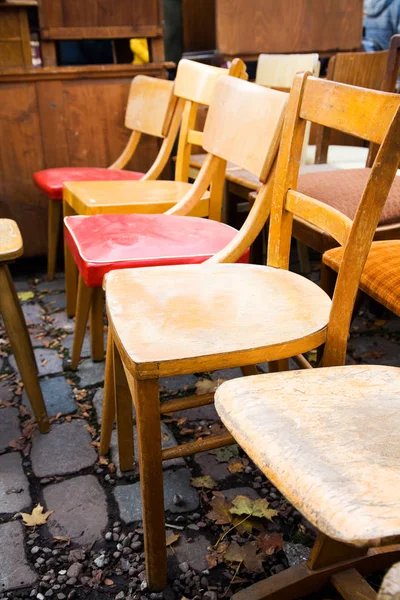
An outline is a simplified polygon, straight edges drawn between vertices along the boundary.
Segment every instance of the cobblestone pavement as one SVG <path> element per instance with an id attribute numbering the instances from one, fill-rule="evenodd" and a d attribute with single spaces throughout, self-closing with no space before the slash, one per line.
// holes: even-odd
<path id="1" fill-rule="evenodd" d="M 164 466 L 165 504 L 167 527 L 170 585 L 164 594 L 149 593 L 145 579 L 139 478 L 137 470 L 124 475 L 119 472 L 115 431 L 110 456 L 100 460 L 97 451 L 100 431 L 104 363 L 91 363 L 88 344 L 85 340 L 82 363 L 76 373 L 64 371 L 72 344 L 73 321 L 66 318 L 63 276 L 58 275 L 54 282 L 47 283 L 42 274 L 22 276 L 18 271 L 15 278 L 37 358 L 40 380 L 52 424 L 51 433 L 42 436 L 33 425 L 29 407 L 4 330 L 0 332 L 0 598 L 51 598 L 62 600 L 77 598 L 190 599 L 216 600 L 248 585 L 251 580 L 273 574 L 306 557 L 315 532 L 258 471 L 237 447 L 167 462 Z M 260 528 L 277 544 L 263 559 L 261 573 L 228 561 L 207 558 L 224 529 L 209 515 L 213 494 L 206 484 L 196 488 L 190 478 L 208 476 L 217 488 L 216 497 L 231 503 L 238 494 L 250 499 L 265 498 L 278 515 Z M 400 320 L 385 312 L 376 316 L 364 309 L 354 321 L 349 346 L 348 362 L 400 365 L 399 343 Z M 162 424 L 163 444 L 168 446 L 219 430 L 220 426 L 214 407 L 208 406 L 171 415 Z M 161 398 L 162 402 L 210 386 L 210 382 L 240 376 L 238 369 L 162 380 Z M 34 528 L 23 525 L 20 512 L 30 513 L 39 504 L 51 513 L 44 525 Z M 256 537 L 247 531 L 234 528 L 229 542 L 247 543 Z"/>

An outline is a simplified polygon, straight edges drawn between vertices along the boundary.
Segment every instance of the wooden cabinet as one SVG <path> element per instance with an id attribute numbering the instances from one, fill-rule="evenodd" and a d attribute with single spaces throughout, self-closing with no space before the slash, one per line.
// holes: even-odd
<path id="1" fill-rule="evenodd" d="M 216 0 L 216 15 L 217 49 L 225 56 L 257 56 L 261 53 L 331 52 L 338 50 L 345 51 L 359 48 L 361 44 L 363 12 L 363 0 Z"/>
<path id="2" fill-rule="evenodd" d="M 183 51 L 186 52 L 194 52 L 212 50 L 216 49 L 215 14 L 215 0 L 182 0 Z"/>
<path id="3" fill-rule="evenodd" d="M 24 3 L 8 3 L 0 2 L 0 68 L 6 67 L 32 66 L 32 58 L 30 44 L 30 35 L 27 8 Z"/>
<path id="4" fill-rule="evenodd" d="M 42 169 L 60 166 L 109 166 L 119 155 L 127 142 L 130 132 L 124 126 L 124 118 L 130 83 L 133 76 L 142 73 L 165 78 L 165 65 L 150 64 L 141 66 L 112 65 L 107 66 L 49 69 L 45 68 L 25 70 L 18 69 L 0 72 L 0 129 L 2 141 L 0 145 L 0 217 L 14 218 L 20 227 L 24 241 L 24 256 L 45 255 L 47 250 L 47 199 L 34 187 L 31 174 Z M 128 168 L 145 172 L 152 163 L 159 149 L 159 142 L 154 138 L 145 138 Z"/>

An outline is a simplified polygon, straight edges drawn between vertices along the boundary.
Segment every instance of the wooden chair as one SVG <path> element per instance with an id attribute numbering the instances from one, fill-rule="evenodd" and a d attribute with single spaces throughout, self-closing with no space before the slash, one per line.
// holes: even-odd
<path id="1" fill-rule="evenodd" d="M 62 216 L 62 199 L 63 185 L 65 181 L 118 181 L 155 179 L 160 175 L 170 156 L 179 126 L 179 115 L 173 119 L 176 108 L 176 98 L 173 93 L 173 82 L 143 75 L 138 75 L 132 81 L 129 94 L 125 119 L 125 126 L 132 131 L 128 143 L 119 158 L 108 168 L 88 168 L 82 167 L 52 168 L 34 173 L 33 178 L 36 185 L 48 198 L 48 280 L 54 279 L 57 248 Z M 127 170 L 123 170 L 137 150 L 139 142 L 143 134 L 151 135 L 163 140 L 159 153 L 153 165 L 146 174 Z"/>
<path id="2" fill-rule="evenodd" d="M 221 76 L 228 74 L 236 77 L 247 78 L 245 63 L 235 58 L 229 70 L 202 64 L 187 60 L 180 60 L 174 87 L 175 109 L 170 128 L 174 134 L 165 143 L 169 156 L 178 127 L 181 122 L 178 149 L 178 156 L 174 181 L 153 181 L 159 175 L 165 163 L 160 166 L 158 157 L 149 173 L 139 182 L 126 181 L 66 182 L 64 189 L 64 216 L 103 214 L 151 214 L 162 213 L 174 206 L 191 191 L 193 185 L 188 183 L 188 163 L 193 142 L 201 145 L 202 132 L 194 129 L 199 105 L 209 105 L 215 81 Z M 218 174 L 213 177 L 211 190 L 205 189 L 201 200 L 189 214 L 195 216 L 208 217 L 220 222 L 225 164 L 221 163 Z M 67 246 L 65 246 L 65 263 L 67 306 L 67 312 L 70 317 L 75 314 L 76 304 L 77 272 Z M 151 103 L 146 101 L 144 105 L 146 112 Z M 155 97 L 149 94 L 154 102 Z M 149 127 L 153 124 L 150 118 Z"/>
<path id="3" fill-rule="evenodd" d="M 23 254 L 23 244 L 20 232 L 16 223 L 8 219 L 0 219 L 0 311 L 4 324 L 26 392 L 30 401 L 40 432 L 45 434 L 50 430 L 50 426 L 42 393 L 38 380 L 36 363 L 26 323 L 7 264 Z"/>
<path id="4" fill-rule="evenodd" d="M 356 88 L 299 74 L 295 78 L 290 97 L 278 156 L 270 222 L 268 266 L 220 264 L 237 260 L 262 228 L 269 213 L 269 185 L 264 181 L 247 221 L 235 239 L 205 265 L 114 271 L 106 277 L 106 294 L 109 328 L 115 348 L 117 422 L 122 444 L 131 438 L 131 400 L 122 380 L 125 372 L 136 411 L 147 573 L 150 589 L 162 589 L 166 583 L 166 558 L 164 522 L 162 461 L 234 442 L 229 434 L 165 450 L 161 449 L 160 415 L 183 406 L 174 402 L 160 406 L 158 379 L 162 377 L 247 365 L 249 370 L 258 362 L 271 361 L 270 371 L 287 369 L 289 357 L 295 357 L 300 365 L 309 365 L 300 354 L 325 344 L 324 365 L 344 364 L 350 318 L 359 281 L 381 210 L 395 175 L 400 155 L 400 96 Z M 316 122 L 381 144 L 354 223 L 337 211 L 296 191 L 306 121 Z M 259 130 L 257 118 L 261 119 L 262 109 L 256 110 L 253 95 L 273 92 L 248 83 L 249 97 L 243 93 L 236 102 L 216 103 L 208 118 L 206 127 L 217 122 L 223 125 L 215 146 L 206 132 L 203 140 L 206 148 L 256 173 L 262 173 L 263 137 L 257 137 L 253 147 L 252 126 Z M 292 221 L 295 214 L 325 228 L 346 247 L 333 302 L 327 294 L 308 279 L 288 271 Z M 113 409 L 106 389 L 101 451 L 106 451 Z M 212 402 L 210 394 L 192 399 L 192 407 Z M 221 80 L 215 88 L 247 84 L 234 80 Z M 233 132 L 237 115 L 241 115 L 241 130 Z M 252 111 L 245 110 L 251 97 Z"/>
<path id="5" fill-rule="evenodd" d="M 319 592 L 330 582 L 344 598 L 376 598 L 376 594 L 361 576 L 387 567 L 400 558 L 400 546 L 390 546 L 400 542 L 400 448 L 397 435 L 400 425 L 400 368 L 380 366 L 355 365 L 262 375 L 223 383 L 216 392 L 215 404 L 222 421 L 236 440 L 269 480 L 310 523 L 314 525 L 319 533 L 308 561 L 268 578 L 233 595 L 233 600 L 292 599 Z"/>
<path id="6" fill-rule="evenodd" d="M 219 187 L 223 177 L 226 161 L 222 158 L 209 154 L 196 183 L 190 186 L 188 191 L 178 203 L 168 211 L 170 215 L 143 214 L 76 216 L 65 218 L 65 242 L 79 271 L 79 279 L 77 299 L 77 310 L 71 361 L 71 369 L 77 369 L 79 361 L 86 327 L 90 311 L 91 347 L 93 360 L 100 360 L 104 357 L 103 336 L 103 313 L 102 286 L 103 277 L 111 270 L 122 268 L 192 263 L 202 262 L 223 248 L 237 234 L 236 230 L 215 220 L 190 217 L 184 220 L 171 215 L 187 215 L 203 198 L 210 185 Z M 264 132 L 267 140 L 276 130 Z M 249 260 L 245 249 L 243 256 L 237 259 Z M 220 204 L 220 194 L 216 200 Z M 221 76 L 220 70 L 216 73 Z"/>
<path id="7" fill-rule="evenodd" d="M 373 160 L 376 154 L 376 146 L 372 145 L 367 162 L 366 168 L 346 170 L 335 170 L 309 173 L 301 175 L 299 181 L 299 192 L 317 197 L 326 204 L 342 212 L 352 220 L 355 216 L 359 197 L 368 180 Z M 342 82 L 393 92 L 399 69 L 400 47 L 400 34 L 392 37 L 389 53 L 362 53 L 338 54 L 334 60 L 335 69 L 329 75 Z M 400 238 L 400 179 L 396 178 L 380 218 L 375 236 L 376 240 Z M 322 253 L 331 248 L 337 246 L 337 241 L 326 232 L 295 217 L 293 228 L 293 236 L 305 245 Z M 329 128 L 321 127 L 316 159 L 318 163 L 326 162 L 330 132 Z M 387 67 L 385 72 L 385 62 Z"/>

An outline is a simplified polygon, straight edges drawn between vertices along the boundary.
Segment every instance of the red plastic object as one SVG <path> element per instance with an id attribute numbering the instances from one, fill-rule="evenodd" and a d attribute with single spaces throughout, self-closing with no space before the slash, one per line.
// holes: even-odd
<path id="1" fill-rule="evenodd" d="M 144 174 L 139 172 L 120 170 L 116 170 L 104 168 L 71 168 L 67 167 L 65 168 L 56 168 L 48 169 L 36 172 L 33 176 L 34 181 L 37 187 L 42 191 L 50 198 L 56 200 L 62 200 L 63 186 L 64 182 L 71 181 L 110 181 L 137 180 L 141 179 Z"/>
<path id="2" fill-rule="evenodd" d="M 135 214 L 129 215 L 108 214 L 104 215 L 65 217 L 64 222 L 64 230 L 65 238 L 80 272 L 87 286 L 92 287 L 100 287 L 104 276 L 111 270 L 129 268 L 202 263 L 227 245 L 237 235 L 237 230 L 225 224 L 203 218 L 166 215 L 147 215 Z M 249 251 L 238 262 L 248 262 Z"/>

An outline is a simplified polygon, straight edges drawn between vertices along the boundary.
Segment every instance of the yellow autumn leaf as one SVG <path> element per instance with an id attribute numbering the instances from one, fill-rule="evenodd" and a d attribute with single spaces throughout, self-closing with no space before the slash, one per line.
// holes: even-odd
<path id="1" fill-rule="evenodd" d="M 198 488 L 214 489 L 217 485 L 215 481 L 212 479 L 210 475 L 203 475 L 205 476 L 194 477 L 196 478 L 191 478 L 190 482 L 193 487 Z"/>
<path id="2" fill-rule="evenodd" d="M 28 291 L 24 292 L 18 292 L 18 297 L 21 302 L 25 302 L 34 298 L 34 293 L 31 291 Z"/>
<path id="3" fill-rule="evenodd" d="M 180 534 L 177 534 L 169 530 L 167 531 L 166 540 L 166 546 L 169 547 L 173 544 L 180 538 Z"/>
<path id="4" fill-rule="evenodd" d="M 23 519 L 24 524 L 29 527 L 33 527 L 42 525 L 46 523 L 48 518 L 54 511 L 48 511 L 45 513 L 43 512 L 43 508 L 39 503 L 33 510 L 31 514 L 27 513 L 20 513 Z"/>

